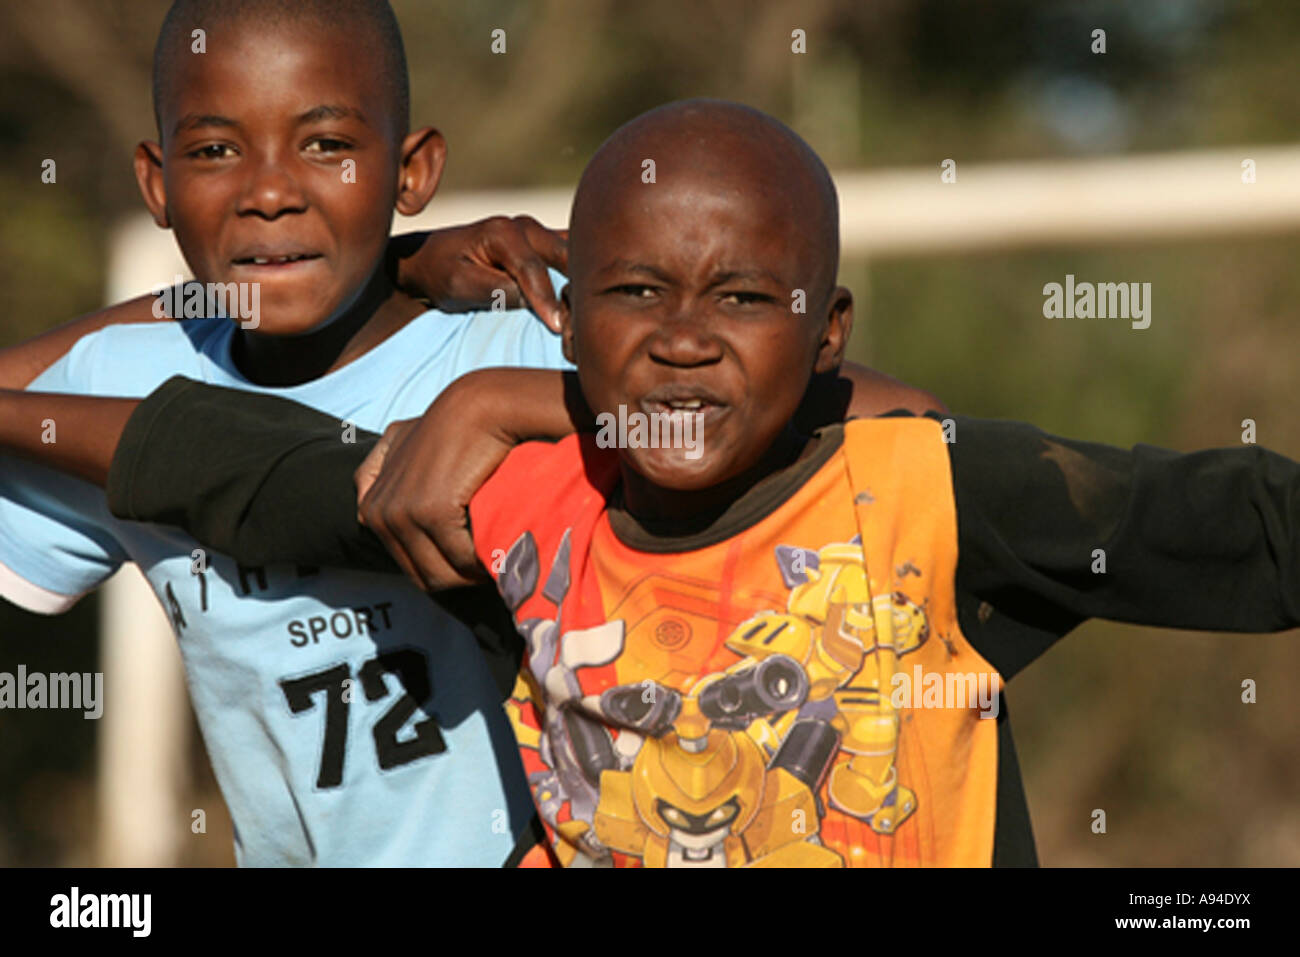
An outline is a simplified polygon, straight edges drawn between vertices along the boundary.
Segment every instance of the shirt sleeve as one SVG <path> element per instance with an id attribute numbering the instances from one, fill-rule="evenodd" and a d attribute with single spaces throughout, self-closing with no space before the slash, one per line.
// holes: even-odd
<path id="1" fill-rule="evenodd" d="M 950 417 L 955 429 L 949 447 L 957 507 L 959 550 L 956 585 L 1021 623 L 1061 635 L 1091 616 L 1162 627 L 1268 633 L 1300 625 L 1300 464 L 1256 446 L 1181 454 L 1141 444 L 1129 450 L 1055 437 L 1025 424 Z"/>
<path id="2" fill-rule="evenodd" d="M 572 371 L 576 368 L 564 357 L 561 337 L 549 329 L 530 309 L 521 308 L 504 312 L 481 311 L 467 316 L 464 335 L 459 339 L 454 354 L 445 364 L 459 375 L 474 369 L 501 366 L 550 369 Z M 548 273 L 556 295 L 567 283 L 567 278 L 552 268 Z"/>
<path id="3" fill-rule="evenodd" d="M 82 595 L 107 580 L 129 557 L 113 532 L 115 523 L 107 507 L 103 492 L 94 485 L 27 461 L 0 454 L 0 584 L 0 595 L 36 613 L 52 614 L 67 610 Z M 82 339 L 29 386 L 28 391 L 85 394 L 93 391 L 95 365 L 102 336 L 93 334 Z"/>
<path id="4" fill-rule="evenodd" d="M 280 397 L 244 392 L 173 377 L 142 401 L 128 421 L 110 469 L 106 493 L 112 513 L 121 518 L 180 526 L 207 546 L 249 565 L 288 562 L 390 572 L 401 571 L 375 535 L 357 522 L 353 473 L 377 441 L 376 434 L 356 429 L 355 441 L 349 441 L 336 418 Z"/>

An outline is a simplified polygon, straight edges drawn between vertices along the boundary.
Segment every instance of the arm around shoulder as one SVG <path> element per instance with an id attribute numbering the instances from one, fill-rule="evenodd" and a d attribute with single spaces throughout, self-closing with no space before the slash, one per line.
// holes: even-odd
<path id="1" fill-rule="evenodd" d="M 901 410 L 921 415 L 931 412 L 945 414 L 950 410 L 931 392 L 910 385 L 878 371 L 856 363 L 846 362 L 835 372 L 817 376 L 811 381 L 804 401 L 797 414 L 797 422 L 808 431 L 851 418 L 867 418 Z"/>
<path id="2" fill-rule="evenodd" d="M 83 337 L 111 325 L 160 321 L 154 313 L 155 296 L 145 295 L 80 317 L 26 341 L 0 351 L 0 389 L 24 389 L 61 358 Z"/>
<path id="3" fill-rule="evenodd" d="M 372 433 L 348 430 L 334 417 L 282 398 L 218 387 L 173 377 L 143 401 L 127 422 L 107 479 L 109 508 L 120 518 L 181 526 L 202 543 L 247 565 L 286 562 L 389 571 L 396 568 L 378 540 L 357 522 L 352 474 L 376 440 Z"/>

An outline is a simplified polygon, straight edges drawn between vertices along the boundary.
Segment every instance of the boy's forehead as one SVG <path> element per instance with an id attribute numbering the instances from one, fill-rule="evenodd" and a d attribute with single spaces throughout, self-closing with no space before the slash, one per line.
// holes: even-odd
<path id="1" fill-rule="evenodd" d="M 163 135 L 174 133 L 177 123 L 189 115 L 213 113 L 236 120 L 250 119 L 250 115 L 295 117 L 324 104 L 358 112 L 370 125 L 383 129 L 387 112 L 392 109 L 372 47 L 356 42 L 356 37 L 343 28 L 330 28 L 308 23 L 286 23 L 267 25 L 235 21 L 215 27 L 202 53 L 184 52 L 173 59 L 159 112 Z"/>
<path id="2" fill-rule="evenodd" d="M 714 261 L 734 264 L 781 260 L 796 251 L 802 230 L 795 207 L 769 190 L 745 188 L 744 178 L 730 178 L 725 182 L 694 171 L 667 178 L 649 187 L 638 183 L 615 183 L 598 197 L 599 212 L 588 227 L 579 230 L 579 242 L 588 234 L 604 259 L 635 259 L 637 253 L 657 250 L 684 258 L 705 255 Z"/>
<path id="3" fill-rule="evenodd" d="M 646 262 L 658 257 L 725 272 L 763 270 L 792 280 L 823 264 L 818 257 L 828 226 L 816 210 L 817 202 L 777 166 L 751 162 L 724 162 L 725 150 L 710 155 L 719 162 L 713 166 L 691 161 L 659 167 L 654 183 L 643 182 L 635 153 L 583 180 L 582 195 L 576 199 L 570 240 L 573 255 L 588 268 L 605 269 L 620 263 Z"/>

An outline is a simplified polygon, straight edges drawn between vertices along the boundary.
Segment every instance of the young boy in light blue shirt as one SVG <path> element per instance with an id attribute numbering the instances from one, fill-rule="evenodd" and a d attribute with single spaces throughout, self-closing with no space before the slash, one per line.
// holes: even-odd
<path id="1" fill-rule="evenodd" d="M 433 196 L 445 157 L 443 138 L 432 128 L 409 130 L 406 65 L 396 22 L 386 2 L 179 1 L 166 16 L 155 57 L 155 104 L 160 140 L 139 145 L 134 162 L 146 203 L 159 225 L 171 228 L 197 281 L 255 289 L 259 315 L 115 325 L 86 336 L 31 384 L 30 389 L 138 398 L 174 374 L 293 398 L 338 417 L 342 442 L 352 429 L 381 429 L 392 420 L 418 415 L 457 375 L 484 366 L 566 367 L 557 338 L 526 310 L 443 315 L 397 291 L 386 264 L 392 211 L 415 215 Z M 0 461 L 0 594 L 36 611 L 60 612 L 131 560 L 141 567 L 168 615 L 184 660 L 187 682 L 216 776 L 234 821 L 237 860 L 243 865 L 501 865 L 533 814 L 500 705 L 502 696 L 479 646 L 496 636 L 473 633 L 448 610 L 484 600 L 465 597 L 437 607 L 415 589 L 392 578 L 288 566 L 244 568 L 171 528 L 117 522 L 97 489 L 6 458 Z M 206 52 L 191 50 L 194 29 L 206 30 Z"/>

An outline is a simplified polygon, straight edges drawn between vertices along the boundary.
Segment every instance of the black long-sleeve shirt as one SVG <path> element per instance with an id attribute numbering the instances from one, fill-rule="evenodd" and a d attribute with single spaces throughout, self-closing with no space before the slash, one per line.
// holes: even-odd
<path id="1" fill-rule="evenodd" d="M 956 439 L 948 445 L 957 511 L 958 553 L 956 588 L 959 626 L 974 648 L 1008 680 L 1083 620 L 1092 616 L 1159 626 L 1266 633 L 1300 625 L 1300 520 L 1300 464 L 1257 447 L 1179 454 L 1145 445 L 1128 450 L 1053 437 L 1029 425 L 952 416 Z M 205 544 L 251 565 L 281 561 L 398 571 L 377 537 L 357 524 L 353 473 L 377 438 L 360 432 L 354 444 L 343 443 L 335 419 L 283 399 L 172 379 L 141 404 L 122 437 L 108 482 L 109 505 L 118 517 L 180 525 Z M 999 710 L 999 764 L 994 866 L 1037 863 L 1028 813 L 1005 707 Z M 505 610 L 481 592 L 457 608 L 463 617 L 502 622 Z M 503 682 L 517 663 L 517 649 L 495 663 Z M 1104 553 L 1105 573 L 1094 571 L 1098 548 Z"/>

